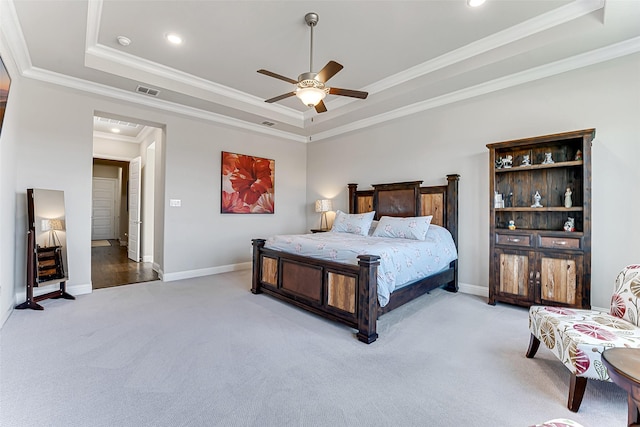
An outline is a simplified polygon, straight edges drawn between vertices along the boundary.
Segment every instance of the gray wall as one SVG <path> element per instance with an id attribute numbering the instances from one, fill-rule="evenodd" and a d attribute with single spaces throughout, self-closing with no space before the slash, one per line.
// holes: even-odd
<path id="1" fill-rule="evenodd" d="M 460 233 L 459 237 L 460 281 L 465 291 L 488 295 L 489 231 L 489 176 L 487 143 L 595 127 L 596 135 L 593 145 L 593 175 L 592 306 L 608 308 L 614 280 L 619 270 L 627 264 L 640 262 L 640 222 L 635 218 L 640 209 L 640 169 L 637 165 L 640 151 L 640 54 L 631 56 L 424 112 L 362 130 L 309 144 L 307 179 L 307 201 L 325 197 L 334 198 L 334 209 L 347 210 L 346 183 L 355 182 L 366 188 L 371 184 L 401 181 L 424 180 L 426 185 L 443 184 L 447 173 L 460 173 Z M 308 208 L 307 215 L 310 224 L 318 225 L 319 215 Z"/>
<path id="2" fill-rule="evenodd" d="M 26 188 L 62 189 L 65 193 L 67 220 L 69 287 L 72 293 L 91 292 L 90 262 L 92 147 L 92 126 L 94 111 L 113 112 L 136 119 L 162 124 L 166 133 L 160 148 L 165 153 L 155 175 L 161 196 L 154 201 L 158 208 L 154 259 L 166 280 L 188 277 L 247 267 L 250 260 L 251 238 L 268 236 L 275 233 L 302 232 L 306 229 L 306 145 L 220 126 L 214 124 L 82 94 L 52 85 L 27 79 L 17 79 L 11 90 L 11 97 L 2 136 L 2 234 L 9 234 L 2 244 L 3 252 L 1 315 L 3 320 L 15 303 L 25 299 L 25 272 Z M 275 159 L 276 170 L 275 215 L 220 215 L 220 163 L 223 150 Z M 182 208 L 168 208 L 169 198 L 182 199 Z"/>

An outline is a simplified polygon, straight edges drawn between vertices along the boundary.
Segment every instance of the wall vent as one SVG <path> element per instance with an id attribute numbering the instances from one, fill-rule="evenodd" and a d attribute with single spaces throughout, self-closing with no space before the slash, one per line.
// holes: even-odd
<path id="1" fill-rule="evenodd" d="M 136 89 L 136 93 L 137 92 L 152 96 L 157 97 L 160 92 L 159 90 L 146 87 L 139 85 L 138 85 Z"/>
<path id="2" fill-rule="evenodd" d="M 260 123 L 262 124 L 262 125 L 270 127 L 274 126 L 275 124 L 274 122 L 264 121 Z"/>

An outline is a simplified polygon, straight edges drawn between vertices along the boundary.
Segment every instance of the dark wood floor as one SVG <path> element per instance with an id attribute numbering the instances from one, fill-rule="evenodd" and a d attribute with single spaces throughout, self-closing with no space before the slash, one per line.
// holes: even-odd
<path id="1" fill-rule="evenodd" d="M 92 267 L 91 274 L 93 289 L 97 289 L 149 281 L 158 280 L 158 275 L 152 268 L 152 263 L 146 262 L 141 262 L 137 263 L 128 259 L 126 246 L 120 246 L 118 240 L 110 240 L 111 246 L 97 247 L 92 247 Z"/>

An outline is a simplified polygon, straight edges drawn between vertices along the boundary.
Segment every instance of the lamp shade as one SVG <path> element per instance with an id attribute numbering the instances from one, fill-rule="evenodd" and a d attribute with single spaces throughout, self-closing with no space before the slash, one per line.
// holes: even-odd
<path id="1" fill-rule="evenodd" d="M 314 107 L 322 100 L 326 97 L 326 92 L 320 88 L 312 87 L 308 87 L 304 88 L 298 88 L 296 91 L 296 96 L 306 105 L 310 107 Z"/>
<path id="2" fill-rule="evenodd" d="M 41 221 L 41 226 L 43 233 L 44 231 L 59 230 L 64 230 L 64 220 L 60 219 L 45 219 Z"/>
<path id="3" fill-rule="evenodd" d="M 319 200 L 316 200 L 315 205 L 315 211 L 318 212 L 324 212 L 331 211 L 332 209 L 332 201 L 327 199 L 323 199 Z"/>

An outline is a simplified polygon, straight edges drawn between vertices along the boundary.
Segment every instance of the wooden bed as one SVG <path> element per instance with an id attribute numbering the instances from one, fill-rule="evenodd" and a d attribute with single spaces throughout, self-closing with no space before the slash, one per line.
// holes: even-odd
<path id="1" fill-rule="evenodd" d="M 344 264 L 307 257 L 265 248 L 265 239 L 253 239 L 253 269 L 251 290 L 254 294 L 265 293 L 326 318 L 343 323 L 358 330 L 357 339 L 368 344 L 377 340 L 376 324 L 378 316 L 400 306 L 437 287 L 444 286 L 451 292 L 458 292 L 458 265 L 457 260 L 450 263 L 449 268 L 441 272 L 394 291 L 387 305 L 380 308 L 377 295 L 377 269 L 380 262 L 378 255 L 358 255 L 358 265 Z M 447 175 L 447 185 L 420 187 L 422 181 L 372 185 L 372 190 L 357 190 L 357 184 L 349 184 L 349 213 L 358 213 L 376 211 L 375 219 L 385 216 L 404 217 L 433 215 L 432 224 L 440 225 L 449 229 L 457 248 L 458 234 L 458 187 L 459 175 Z"/>

